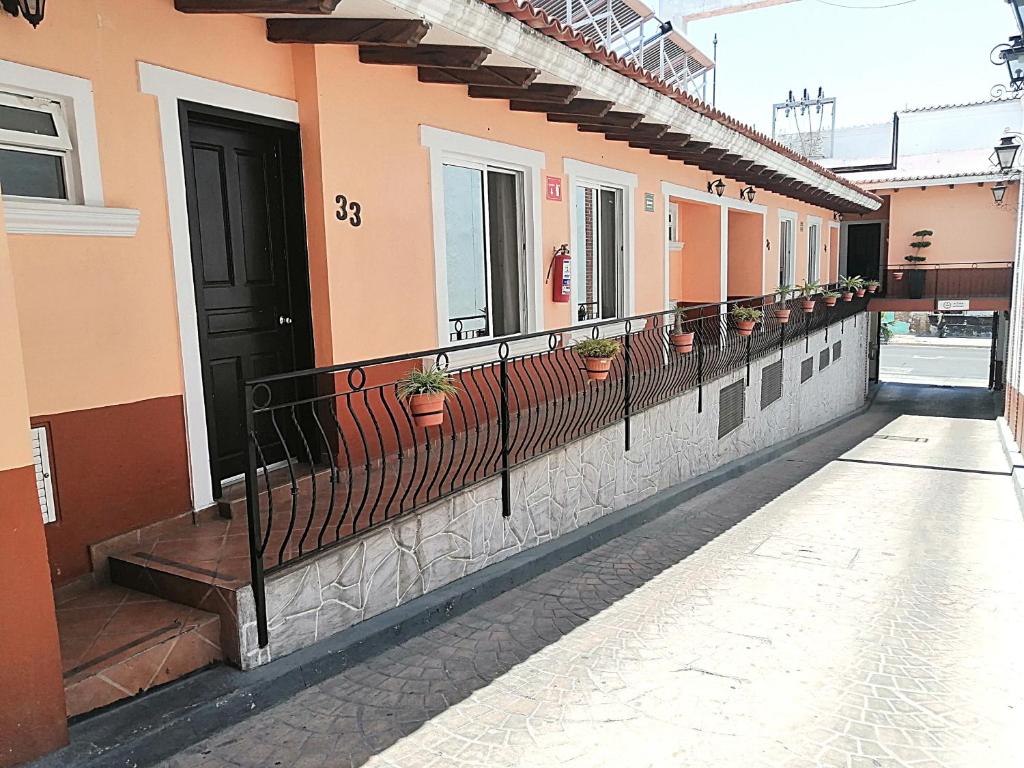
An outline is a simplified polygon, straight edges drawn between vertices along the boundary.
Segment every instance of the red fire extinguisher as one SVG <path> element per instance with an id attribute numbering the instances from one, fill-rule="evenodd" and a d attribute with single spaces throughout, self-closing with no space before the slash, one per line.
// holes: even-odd
<path id="1" fill-rule="evenodd" d="M 557 303 L 568 303 L 570 299 L 571 277 L 571 261 L 568 244 L 563 244 L 555 250 L 549 267 L 548 278 L 552 283 L 552 300 Z"/>

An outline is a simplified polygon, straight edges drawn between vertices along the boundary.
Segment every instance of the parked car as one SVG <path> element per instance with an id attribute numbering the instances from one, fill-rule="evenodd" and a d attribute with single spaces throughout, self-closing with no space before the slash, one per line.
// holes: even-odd
<path id="1" fill-rule="evenodd" d="M 956 337 L 971 337 L 982 338 L 991 337 L 992 331 L 992 324 L 991 313 L 976 315 L 961 315 L 945 314 L 939 316 L 937 324 L 937 330 L 939 338 Z"/>

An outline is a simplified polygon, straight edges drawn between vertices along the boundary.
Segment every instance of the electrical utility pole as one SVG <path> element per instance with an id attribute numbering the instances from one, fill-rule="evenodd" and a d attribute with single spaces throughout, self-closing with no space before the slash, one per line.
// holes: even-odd
<path id="1" fill-rule="evenodd" d="M 712 73 L 713 77 L 712 102 L 712 107 L 716 106 L 717 98 L 717 59 L 718 37 L 716 32 L 713 39 L 713 69 Z"/>

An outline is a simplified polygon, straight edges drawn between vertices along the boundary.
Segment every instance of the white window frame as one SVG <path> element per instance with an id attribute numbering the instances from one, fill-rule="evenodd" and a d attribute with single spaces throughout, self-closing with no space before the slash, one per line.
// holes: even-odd
<path id="1" fill-rule="evenodd" d="M 3 196 L 7 234 L 44 235 L 70 235 L 128 237 L 136 235 L 139 222 L 139 211 L 131 209 L 105 207 L 99 156 L 99 148 L 92 83 L 87 79 L 0 59 L 0 92 L 35 97 L 59 104 L 66 122 L 68 138 L 73 147 L 66 154 L 65 177 L 68 199 L 64 200 Z M 0 138 L 0 143 L 11 143 Z"/>
<path id="2" fill-rule="evenodd" d="M 782 277 L 782 284 L 795 286 L 797 278 L 797 255 L 798 215 L 792 211 L 782 209 L 778 210 L 777 240 L 777 246 L 779 265 L 779 272 Z M 785 264 L 783 260 L 785 256 L 783 249 L 782 226 L 784 221 L 790 222 L 791 228 L 791 235 L 789 243 L 792 252 L 788 262 L 788 269 L 784 275 L 781 267 Z"/>
<path id="3" fill-rule="evenodd" d="M 578 258 L 582 247 L 578 240 L 576 221 L 576 190 L 578 186 L 602 187 L 619 190 L 622 197 L 623 223 L 621 235 L 622 258 L 619 266 L 622 290 L 622 319 L 635 314 L 635 230 L 637 175 L 620 170 L 565 157 L 563 161 L 563 168 L 568 178 L 568 204 L 570 256 L 574 260 Z M 603 319 L 579 321 L 577 313 L 580 293 L 574 273 L 570 291 L 571 324 L 575 326 L 590 326 L 602 322 L 607 323 L 611 319 Z"/>
<path id="4" fill-rule="evenodd" d="M 822 244 L 823 221 L 821 217 L 811 216 L 807 216 L 807 240 L 808 248 L 807 265 L 808 269 L 807 278 L 807 282 L 819 282 L 821 278 Z M 811 252 L 811 236 L 812 228 L 815 228 L 817 233 L 817 242 L 814 255 Z"/>
<path id="5" fill-rule="evenodd" d="M 0 149 L 24 153 L 60 158 L 62 178 L 65 196 L 61 198 L 5 194 L 3 199 L 18 201 L 32 201 L 61 204 L 74 204 L 81 196 L 73 145 L 63 103 L 57 99 L 36 95 L 21 89 L 17 91 L 0 88 L 0 105 L 48 115 L 52 121 L 57 135 L 51 136 L 23 132 L 0 127 Z"/>
<path id="6" fill-rule="evenodd" d="M 546 161 L 543 152 L 454 132 L 421 124 L 420 131 L 421 143 L 429 152 L 435 270 L 435 305 L 437 310 L 436 327 L 438 347 L 449 347 L 453 349 L 485 340 L 480 338 L 456 342 L 449 341 L 449 320 L 447 289 L 447 256 L 445 239 L 443 169 L 444 164 L 488 166 L 519 173 L 521 181 L 523 252 L 523 290 L 520 300 L 523 307 L 524 326 L 521 333 L 530 333 L 543 328 L 542 282 L 544 273 L 541 233 L 541 173 Z M 452 365 L 470 364 L 495 357 L 496 350 L 486 347 L 480 350 L 467 350 L 466 354 L 448 356 Z M 546 339 L 541 339 L 542 346 L 546 349 Z"/>

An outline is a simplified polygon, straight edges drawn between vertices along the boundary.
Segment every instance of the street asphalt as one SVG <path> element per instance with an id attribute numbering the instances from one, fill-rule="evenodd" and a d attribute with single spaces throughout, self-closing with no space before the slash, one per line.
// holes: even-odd
<path id="1" fill-rule="evenodd" d="M 880 351 L 880 378 L 887 382 L 987 387 L 989 382 L 990 340 L 973 340 L 973 346 L 953 345 L 937 343 L 931 344 L 916 342 L 911 344 L 893 343 L 882 345 Z"/>

